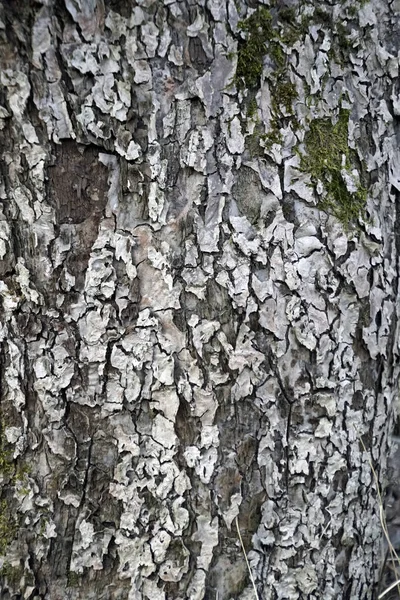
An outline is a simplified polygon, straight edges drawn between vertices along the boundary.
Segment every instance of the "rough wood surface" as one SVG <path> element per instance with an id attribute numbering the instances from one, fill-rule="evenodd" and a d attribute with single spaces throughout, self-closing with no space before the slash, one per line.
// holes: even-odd
<path id="1" fill-rule="evenodd" d="M 43 0 L 34 2 L 0 1 L 0 291 L 1 301 L 0 586 L 2 599 L 91 600 L 250 600 L 254 596 L 234 524 L 237 518 L 261 599 L 374 599 L 381 536 L 376 489 L 361 437 L 383 482 L 393 407 L 398 395 L 399 159 L 399 96 L 400 5 L 399 0 L 270 2 L 263 5 L 251 0 Z"/>

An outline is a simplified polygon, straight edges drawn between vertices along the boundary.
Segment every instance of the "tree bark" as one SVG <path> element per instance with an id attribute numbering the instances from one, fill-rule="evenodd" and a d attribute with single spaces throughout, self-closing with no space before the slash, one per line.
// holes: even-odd
<path id="1" fill-rule="evenodd" d="M 399 1 L 278 1 L 267 4 L 241 0 L 43 0 L 32 2 L 0 1 L 0 197 L 1 393 L 0 416 L 0 586 L 2 599 L 247 600 L 255 596 L 235 526 L 237 520 L 260 599 L 375 599 L 381 540 L 378 497 L 370 460 L 383 486 L 393 412 L 398 393 L 399 173 Z"/>

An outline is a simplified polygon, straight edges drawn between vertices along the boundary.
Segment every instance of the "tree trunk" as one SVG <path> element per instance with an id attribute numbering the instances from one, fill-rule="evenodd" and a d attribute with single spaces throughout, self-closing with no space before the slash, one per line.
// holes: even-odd
<path id="1" fill-rule="evenodd" d="M 0 578 L 1 598 L 95 600 L 251 599 L 254 593 L 236 528 L 238 524 L 260 599 L 370 599 L 376 597 L 381 537 L 378 497 L 370 460 L 383 486 L 394 402 L 398 393 L 399 161 L 399 0 L 321 1 L 169 0 L 1 0 L 0 5 L 0 105 L 1 197 L 0 230 L 1 307 Z"/>

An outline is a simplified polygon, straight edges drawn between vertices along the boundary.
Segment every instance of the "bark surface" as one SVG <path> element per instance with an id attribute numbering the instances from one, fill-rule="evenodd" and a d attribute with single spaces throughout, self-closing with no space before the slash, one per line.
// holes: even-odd
<path id="1" fill-rule="evenodd" d="M 398 292 L 400 233 L 399 77 L 400 0 L 274 2 L 262 4 L 249 0 L 42 0 L 34 2 L 0 1 L 0 294 L 1 298 L 0 509 L 0 594 L 2 599 L 63 600 L 249 600 L 254 597 L 236 529 L 237 519 L 261 599 L 374 599 L 381 535 L 377 495 L 369 458 L 383 483 L 392 413 L 398 390 Z"/>

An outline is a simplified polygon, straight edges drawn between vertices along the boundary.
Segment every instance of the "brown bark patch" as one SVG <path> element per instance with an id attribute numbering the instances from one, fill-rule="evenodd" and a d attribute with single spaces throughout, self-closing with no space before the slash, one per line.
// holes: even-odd
<path id="1" fill-rule="evenodd" d="M 108 169 L 98 159 L 98 150 L 92 146 L 81 146 L 70 140 L 66 140 L 60 145 L 56 147 L 54 165 L 49 168 L 49 201 L 56 208 L 57 224 L 79 224 L 91 217 L 99 222 L 107 201 L 108 182 Z"/>

